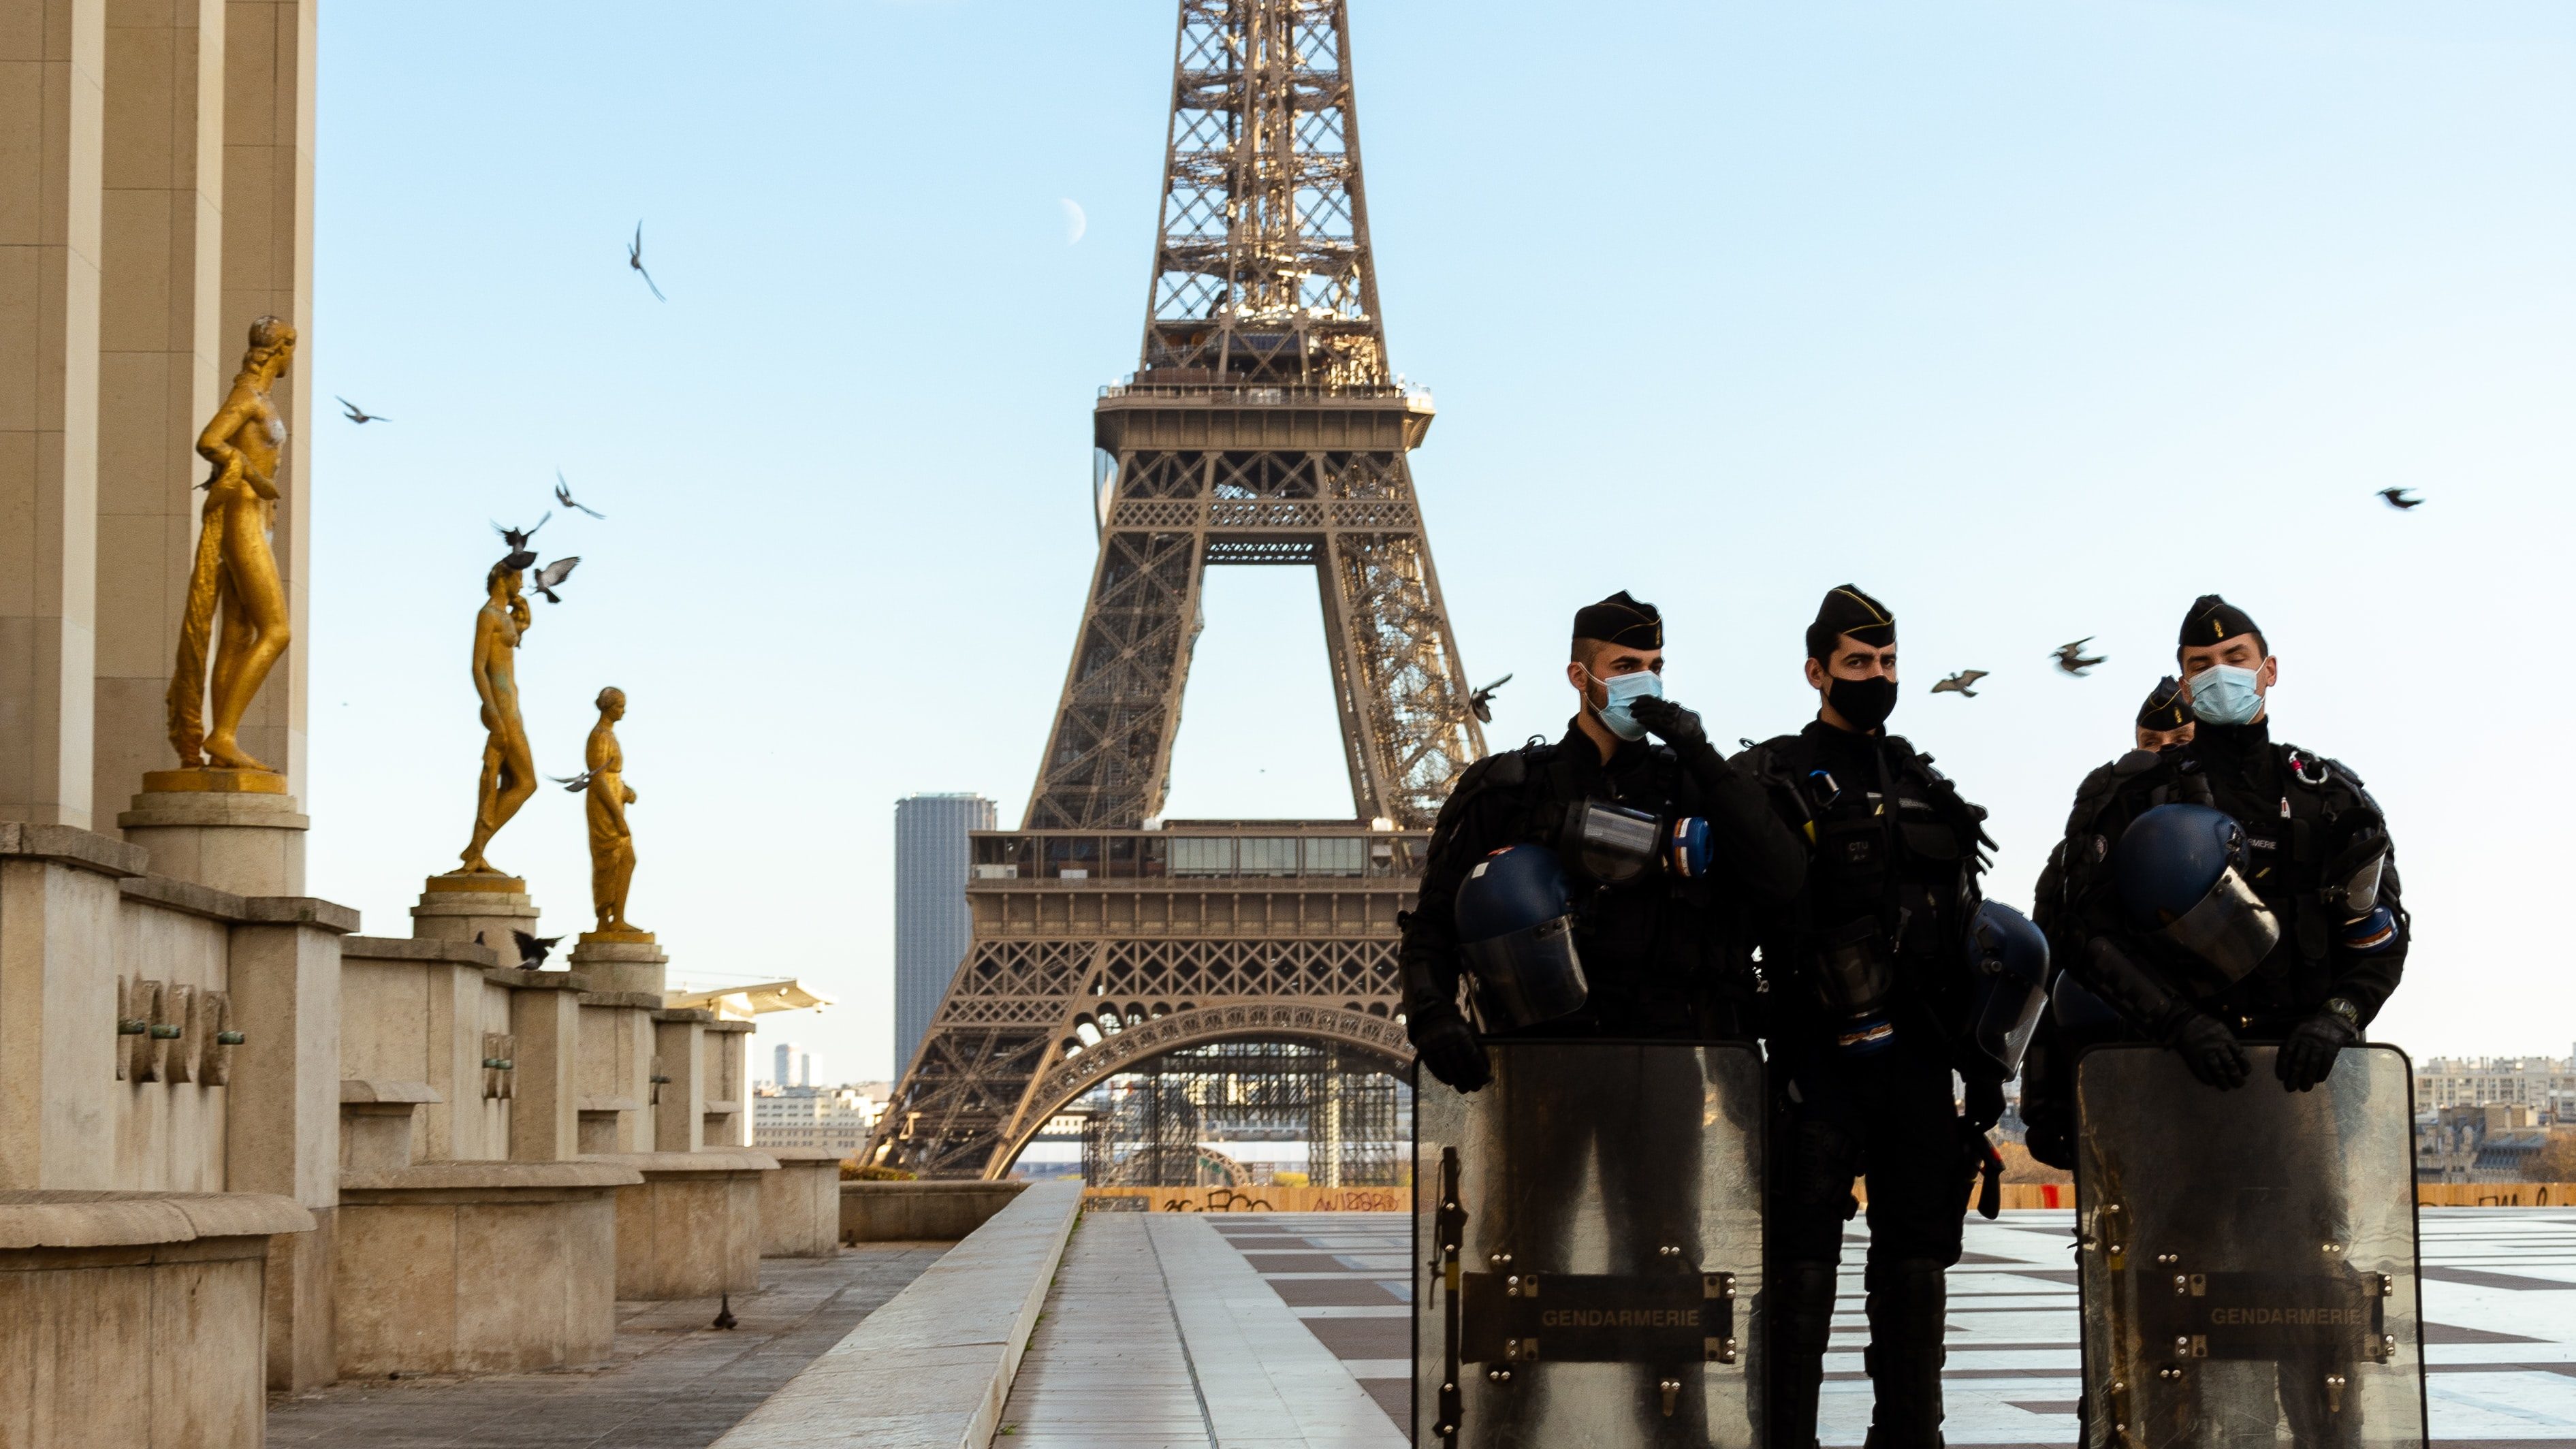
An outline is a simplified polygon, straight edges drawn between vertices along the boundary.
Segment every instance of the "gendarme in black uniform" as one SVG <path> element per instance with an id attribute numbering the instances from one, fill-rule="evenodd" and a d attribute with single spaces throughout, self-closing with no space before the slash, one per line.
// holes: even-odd
<path id="1" fill-rule="evenodd" d="M 2231 723 L 2207 681 L 2195 680 L 2196 734 L 2191 742 L 2150 757 L 2133 755 L 2087 778 L 2062 848 L 2067 918 L 2087 949 L 2069 953 L 2065 965 L 2145 1039 L 2172 1043 L 2204 1080 L 2232 1085 L 2243 1078 L 2235 1037 L 2283 1040 L 2278 1068 L 2286 1085 L 2303 1089 L 2324 1078 L 2341 1046 L 2354 1044 L 2400 981 L 2411 934 L 2383 815 L 2358 776 L 2340 762 L 2271 738 L 2268 716 Z M 2249 974 L 2220 990 L 2172 954 L 2143 939 L 2121 917 L 2106 860 L 2130 820 L 2164 802 L 2213 805 L 2243 826 L 2250 849 L 2246 882 L 2281 924 L 2280 942 Z M 2181 631 L 2183 648 L 2215 646 L 2241 636 L 2262 637 L 2251 618 L 2215 594 L 2197 600 Z M 2383 859 L 2373 908 L 2350 916 L 2333 904 L 2346 879 L 2372 859 Z"/>
<path id="2" fill-rule="evenodd" d="M 1893 615 L 1853 585 L 1829 592 L 1808 635 L 1809 659 L 1825 667 L 1826 701 L 1854 730 L 1819 720 L 1748 750 L 1732 763 L 1763 781 L 1779 814 L 1810 843 L 1805 885 L 1791 903 L 1756 922 L 1778 1128 L 1772 1138 L 1769 1299 L 1772 1444 L 1810 1449 L 1853 1179 L 1868 1176 L 1870 1369 L 1877 1398 L 1869 1442 L 1880 1449 L 1923 1449 L 1940 1444 L 1944 1271 L 1960 1257 L 1965 1196 L 1984 1133 L 2000 1110 L 2000 1083 L 1952 1044 L 1965 1003 L 1964 945 L 1979 903 L 1983 814 L 1904 741 L 1879 729 L 1896 698 L 1893 675 L 1875 671 L 1879 652 L 1894 649 Z M 1865 645 L 1873 674 L 1859 679 L 1831 675 L 1840 654 Z M 1954 1066 L 1969 1076 L 1974 1111 L 1960 1118 L 1950 1083 Z"/>
<path id="3" fill-rule="evenodd" d="M 1607 758 L 1577 722 L 1555 743 L 1537 742 L 1479 760 L 1467 770 L 1435 823 L 1416 907 L 1405 920 L 1401 957 L 1409 1030 L 1429 1069 L 1446 1080 L 1457 1055 L 1440 1040 L 1464 1025 L 1458 1001 L 1461 967 L 1452 909 L 1458 885 L 1478 861 L 1497 850 L 1526 842 L 1556 847 L 1569 809 L 1590 798 L 1674 818 L 1699 815 L 1709 822 L 1712 866 L 1696 881 L 1652 869 L 1619 886 L 1596 885 L 1572 878 L 1578 946 L 1591 997 L 1579 1012 L 1526 1030 L 1528 1036 L 1744 1038 L 1742 983 L 1729 979 L 1723 932 L 1712 925 L 1711 901 L 1736 891 L 1756 900 L 1782 900 L 1798 884 L 1801 851 L 1767 808 L 1759 785 L 1719 757 L 1694 714 L 1659 699 L 1637 702 L 1636 713 L 1670 743 L 1621 738 Z M 1661 652 L 1660 614 L 1622 593 L 1578 613 L 1575 638 Z M 1482 1085 L 1472 1069 L 1456 1086 Z"/>
<path id="4" fill-rule="evenodd" d="M 1521 845 L 1549 846 L 1564 864 L 1587 999 L 1573 1014 L 1494 1034 L 1521 1038 L 1747 1040 L 1742 983 L 1730 979 L 1718 901 L 1786 898 L 1798 882 L 1802 853 L 1754 783 L 1719 757 L 1695 714 L 1660 698 L 1661 624 L 1656 610 L 1621 593 L 1577 613 L 1570 678 L 1584 693 L 1583 711 L 1561 739 L 1487 757 L 1470 767 L 1436 820 L 1416 908 L 1405 918 L 1401 957 L 1408 1027 L 1424 1069 L 1456 1089 L 1475 1092 L 1491 1078 L 1485 1051 L 1458 1004 L 1462 970 L 1454 902 L 1469 871 L 1494 852 Z M 1597 1209 L 1612 1271 L 1637 1271 L 1677 1248 L 1687 1262 L 1701 1261 L 1701 1184 L 1707 1088 L 1696 1052 L 1673 1050 L 1608 1054 L 1590 1098 L 1512 1098 L 1493 1147 L 1507 1160 L 1547 1166 L 1520 1176 L 1530 1185 L 1486 1209 L 1519 1244 L 1525 1272 L 1571 1260 L 1579 1215 Z M 1709 868 L 1695 879 L 1655 865 L 1616 885 L 1585 878 L 1581 852 L 1563 844 L 1568 816 L 1588 800 L 1647 812 L 1668 823 L 1694 815 L 1708 822 Z M 1635 1392 L 1616 1399 L 1633 1418 L 1621 1442 L 1695 1449 L 1708 1443 L 1701 1396 L 1686 1394 L 1657 1412 L 1657 1369 L 1634 1363 Z M 1580 1416 L 1583 1406 L 1547 1401 L 1565 1386 L 1543 1362 L 1514 1387 L 1528 1424 Z"/>

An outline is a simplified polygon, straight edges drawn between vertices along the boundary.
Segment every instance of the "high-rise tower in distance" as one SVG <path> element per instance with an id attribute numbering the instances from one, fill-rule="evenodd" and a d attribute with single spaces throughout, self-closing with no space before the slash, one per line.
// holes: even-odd
<path id="1" fill-rule="evenodd" d="M 916 794 L 897 801 L 895 809 L 895 895 L 894 1070 L 899 1073 L 908 1062 L 971 944 L 971 926 L 965 896 L 969 868 L 969 831 L 994 829 L 997 817 L 994 801 L 973 793 Z"/>

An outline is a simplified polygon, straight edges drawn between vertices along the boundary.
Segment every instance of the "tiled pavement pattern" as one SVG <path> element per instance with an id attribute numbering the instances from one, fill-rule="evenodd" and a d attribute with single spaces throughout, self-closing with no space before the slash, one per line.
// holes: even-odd
<path id="1" fill-rule="evenodd" d="M 2509 1443 L 2519 1449 L 2576 1449 L 2576 1210 L 2428 1209 L 2421 1214 L 2430 1408 L 2434 1441 L 2461 1449 Z M 2016 1212 L 1993 1223 L 1969 1219 L 1966 1258 L 1951 1276 L 1946 1438 L 1951 1446 L 2062 1446 L 2072 1443 L 2078 1364 L 2071 1212 Z M 1402 1215 L 1278 1215 L 1207 1218 L 1401 1427 L 1409 1415 L 1410 1221 Z M 1822 1415 L 1824 1444 L 1859 1445 L 1865 1437 L 1871 1398 L 1861 1353 L 1866 1337 L 1860 1278 L 1867 1231 L 1856 1222 L 1849 1234 Z"/>
<path id="2" fill-rule="evenodd" d="M 767 1259 L 761 1265 L 763 1291 L 731 1301 L 739 1326 L 729 1331 L 712 1330 L 716 1299 L 622 1304 L 611 1361 L 591 1368 L 466 1379 L 428 1377 L 344 1383 L 296 1399 L 272 1398 L 266 1443 L 276 1449 L 645 1449 L 696 1449 L 708 1445 L 941 1256 L 948 1243 L 860 1245 L 830 1260 Z"/>
<path id="3" fill-rule="evenodd" d="M 1198 1215 L 1099 1212 L 1085 1215 L 1070 1241 L 992 1444 L 1013 1449 L 1402 1449 L 1403 1434 L 1235 1249 Z"/>

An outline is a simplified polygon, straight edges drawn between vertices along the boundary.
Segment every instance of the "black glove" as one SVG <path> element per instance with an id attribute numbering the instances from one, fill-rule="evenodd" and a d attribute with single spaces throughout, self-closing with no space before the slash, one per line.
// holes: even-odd
<path id="1" fill-rule="evenodd" d="M 1418 1017 L 1409 1023 L 1419 1062 L 1434 1078 L 1462 1093 L 1474 1093 L 1493 1079 L 1486 1053 L 1472 1028 L 1452 1009 L 1426 1019 Z"/>
<path id="2" fill-rule="evenodd" d="M 2193 1075 L 2202 1083 L 2225 1091 L 2244 1085 L 2250 1074 L 2250 1062 L 2233 1034 L 2226 1026 L 2201 1012 L 2184 1009 L 2166 1030 L 2165 1043 L 2181 1055 Z"/>
<path id="3" fill-rule="evenodd" d="M 2339 1013 L 2322 1011 L 2295 1026 L 2280 1049 L 2276 1061 L 2276 1074 L 2287 1089 L 2306 1093 L 2330 1074 L 2339 1051 L 2360 1041 L 2360 1030 Z"/>
<path id="4" fill-rule="evenodd" d="M 1967 1116 L 1958 1119 L 1964 1167 L 1971 1181 L 1983 1178 L 1976 1204 L 1979 1214 L 1990 1220 L 1997 1218 L 2000 1210 L 2000 1181 L 2004 1162 L 1984 1129 L 1980 1128 Z"/>
<path id="5" fill-rule="evenodd" d="M 1633 700 L 1628 708 L 1631 716 L 1667 744 L 1679 749 L 1708 744 L 1708 737 L 1699 715 L 1667 698 L 1656 696 Z"/>

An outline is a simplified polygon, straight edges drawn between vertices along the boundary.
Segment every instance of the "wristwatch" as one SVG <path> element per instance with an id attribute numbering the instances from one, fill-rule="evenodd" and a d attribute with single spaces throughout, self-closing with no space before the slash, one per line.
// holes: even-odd
<path id="1" fill-rule="evenodd" d="M 2321 1010 L 2340 1019 L 2358 1036 L 2361 1030 L 2361 1023 L 2358 1008 L 2352 1003 L 2340 997 L 2330 997 L 2322 1005 Z"/>

